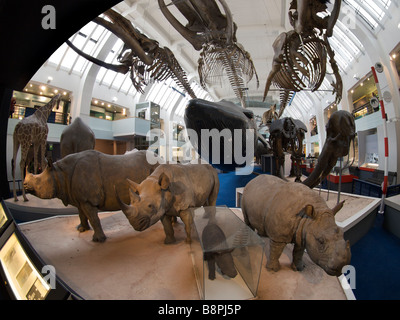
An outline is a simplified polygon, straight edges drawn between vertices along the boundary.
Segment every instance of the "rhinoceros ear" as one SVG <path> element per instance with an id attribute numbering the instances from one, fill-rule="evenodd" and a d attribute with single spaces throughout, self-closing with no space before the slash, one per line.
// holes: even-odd
<path id="1" fill-rule="evenodd" d="M 309 204 L 307 205 L 302 209 L 302 213 L 305 215 L 306 215 L 311 218 L 315 218 L 315 211 L 313 206 Z"/>
<path id="2" fill-rule="evenodd" d="M 130 200 L 131 204 L 136 203 L 134 202 L 140 201 L 140 197 L 135 191 L 130 188 L 129 191 Z"/>
<path id="3" fill-rule="evenodd" d="M 162 190 L 167 190 L 170 184 L 170 179 L 168 177 L 165 173 L 162 173 L 159 178 L 159 181 L 158 182 L 161 187 Z"/>
<path id="4" fill-rule="evenodd" d="M 132 192 L 138 192 L 139 190 L 139 184 L 127 178 L 128 179 L 126 179 L 129 184 L 130 188 L 134 191 Z"/>
<path id="5" fill-rule="evenodd" d="M 343 201 L 339 203 L 332 209 L 333 215 L 336 215 L 337 212 L 340 211 L 340 210 L 343 206 L 345 201 L 344 199 Z"/>

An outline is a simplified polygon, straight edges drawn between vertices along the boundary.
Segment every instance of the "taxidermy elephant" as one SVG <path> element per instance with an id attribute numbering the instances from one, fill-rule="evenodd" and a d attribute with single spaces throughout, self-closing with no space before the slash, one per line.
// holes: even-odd
<path id="1" fill-rule="evenodd" d="M 268 143 L 261 137 L 258 134 L 253 112 L 227 101 L 212 102 L 200 99 L 191 99 L 185 111 L 184 118 L 190 141 L 200 156 L 214 167 L 224 171 L 234 171 L 238 168 L 248 166 L 253 160 L 258 138 L 268 147 Z"/>
<path id="2" fill-rule="evenodd" d="M 106 238 L 97 214 L 99 210 L 110 211 L 120 210 L 119 203 L 116 199 L 114 185 L 119 191 L 119 197 L 128 202 L 129 196 L 127 178 L 139 183 L 148 177 L 159 164 L 149 164 L 146 158 L 148 152 L 144 151 L 129 152 L 124 155 L 107 155 L 94 150 L 89 150 L 69 155 L 47 167 L 45 171 L 38 175 L 28 174 L 23 184 L 26 190 L 43 199 L 60 198 L 65 205 L 70 204 L 78 208 L 80 220 L 79 231 L 83 232 L 90 229 L 88 222 L 89 221 L 94 230 L 93 241 L 98 242 L 104 242 Z M 151 154 L 152 160 L 156 156 Z"/>
<path id="3" fill-rule="evenodd" d="M 308 187 L 313 188 L 319 184 L 330 172 L 335 165 L 339 157 L 342 157 L 348 155 L 351 141 L 353 141 L 353 146 L 354 148 L 355 126 L 354 118 L 351 113 L 340 109 L 332 114 L 326 126 L 327 137 L 318 160 L 318 162 L 314 170 L 310 175 L 303 183 Z"/>
<path id="4" fill-rule="evenodd" d="M 260 236 L 267 236 L 270 240 L 270 252 L 266 268 L 277 272 L 280 268 L 279 258 L 287 243 L 294 243 L 292 269 L 301 271 L 304 267 L 302 257 L 305 249 L 313 262 L 322 268 L 329 275 L 340 275 L 343 267 L 350 263 L 351 256 L 349 241 L 344 241 L 343 230 L 336 225 L 334 215 L 343 207 L 343 201 L 331 210 L 316 192 L 300 183 L 287 182 L 277 177 L 269 175 L 260 175 L 248 183 L 244 189 L 242 200 L 242 210 L 246 224 L 257 230 Z"/>
<path id="5" fill-rule="evenodd" d="M 161 164 L 149 177 L 139 184 L 133 181 L 129 181 L 130 185 L 130 205 L 124 204 L 121 196 L 120 204 L 122 210 L 135 230 L 142 231 L 148 228 L 161 219 L 166 236 L 164 243 L 168 244 L 176 242 L 172 225 L 172 218 L 179 216 L 185 224 L 185 230 L 187 235 L 186 242 L 191 242 L 191 229 L 192 217 L 189 208 L 198 207 L 205 205 L 210 206 L 215 206 L 219 189 L 219 179 L 216 170 L 211 166 L 207 164 Z M 117 199 L 120 198 L 117 193 Z"/>
<path id="6" fill-rule="evenodd" d="M 282 172 L 285 159 L 284 151 L 290 152 L 291 154 L 293 173 L 290 174 L 296 177 L 295 181 L 299 183 L 302 175 L 300 166 L 301 164 L 301 159 L 303 148 L 304 133 L 308 131 L 306 127 L 300 120 L 286 117 L 274 121 L 270 126 L 270 143 L 272 147 L 276 162 L 276 171 L 275 175 L 281 178 L 284 178 Z"/>
<path id="7" fill-rule="evenodd" d="M 95 136 L 93 132 L 90 127 L 85 124 L 80 117 L 77 117 L 72 123 L 64 129 L 61 135 L 60 141 L 61 157 L 63 158 L 70 154 L 79 152 L 87 150 L 93 150 L 95 146 Z"/>
<path id="8" fill-rule="evenodd" d="M 203 230 L 202 235 L 203 250 L 205 251 L 204 255 L 204 259 L 208 264 L 209 274 L 208 276 L 210 280 L 214 280 L 216 278 L 215 273 L 215 266 L 217 265 L 221 271 L 222 274 L 226 275 L 231 278 L 236 277 L 237 273 L 231 253 L 234 249 L 215 250 L 215 248 L 222 247 L 226 247 L 226 238 L 224 233 L 219 226 L 215 223 L 209 222 Z"/>

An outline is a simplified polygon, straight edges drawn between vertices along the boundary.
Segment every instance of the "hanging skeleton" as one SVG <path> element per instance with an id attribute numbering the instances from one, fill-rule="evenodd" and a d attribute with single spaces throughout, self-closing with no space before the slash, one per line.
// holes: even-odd
<path id="1" fill-rule="evenodd" d="M 307 89 L 313 92 L 318 90 L 326 74 L 326 65 L 328 57 L 336 82 L 332 82 L 333 92 L 336 96 L 336 103 L 339 103 L 342 97 L 342 82 L 338 67 L 334 57 L 334 53 L 329 43 L 328 38 L 332 36 L 333 28 L 337 20 L 340 10 L 341 0 L 336 0 L 331 14 L 324 17 L 321 14 L 326 12 L 328 0 L 293 0 L 290 5 L 289 18 L 290 22 L 294 29 L 286 33 L 280 34 L 273 44 L 274 53 L 272 69 L 267 80 L 264 93 L 264 101 L 270 89 L 270 86 L 273 85 L 280 90 L 281 105 L 278 116 L 280 117 L 294 93 Z"/>
<path id="2" fill-rule="evenodd" d="M 218 0 L 225 12 L 225 16 L 220 10 L 215 0 L 172 0 L 172 4 L 179 10 L 188 21 L 188 25 L 184 26 L 174 17 L 163 0 L 158 0 L 161 11 L 174 28 L 198 51 L 202 50 L 200 55 L 198 69 L 201 84 L 203 88 L 217 84 L 222 84 L 225 75 L 227 77 L 233 90 L 243 107 L 245 107 L 245 93 L 247 89 L 247 84 L 255 74 L 258 88 L 258 77 L 252 60 L 249 53 L 237 42 L 236 35 L 236 24 L 233 22 L 232 15 L 229 8 L 224 0 Z"/>
<path id="3" fill-rule="evenodd" d="M 70 47 L 80 55 L 92 62 L 113 71 L 124 74 L 130 71 L 130 77 L 134 87 L 139 93 L 144 93 L 144 88 L 151 81 L 163 81 L 170 77 L 193 98 L 197 98 L 189 84 L 186 74 L 176 59 L 171 50 L 166 47 L 161 48 L 156 40 L 150 39 L 135 28 L 133 26 L 130 21 L 122 16 L 114 10 L 110 9 L 103 13 L 112 21 L 110 22 L 101 17 L 97 17 L 93 20 L 119 37 L 125 43 L 117 58 L 119 65 L 111 64 L 104 62 L 89 55 L 80 50 L 69 41 L 66 42 Z"/>

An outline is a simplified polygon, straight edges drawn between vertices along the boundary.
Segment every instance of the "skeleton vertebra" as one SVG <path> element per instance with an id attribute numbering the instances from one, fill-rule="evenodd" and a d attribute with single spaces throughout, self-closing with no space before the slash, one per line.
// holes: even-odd
<path id="1" fill-rule="evenodd" d="M 95 18 L 94 22 L 104 27 L 112 32 L 120 38 L 124 43 L 122 50 L 117 58 L 121 65 L 108 64 L 85 53 L 77 48 L 68 40 L 67 44 L 80 55 L 92 62 L 101 66 L 119 73 L 125 74 L 130 71 L 130 77 L 135 88 L 138 92 L 143 93 L 143 88 L 151 81 L 163 81 L 170 77 L 193 98 L 197 98 L 189 83 L 186 74 L 176 59 L 171 50 L 166 47 L 161 48 L 157 41 L 150 39 L 135 28 L 133 26 L 130 21 L 122 16 L 114 10 L 110 9 L 104 13 L 111 21 L 111 22 L 99 17 Z"/>

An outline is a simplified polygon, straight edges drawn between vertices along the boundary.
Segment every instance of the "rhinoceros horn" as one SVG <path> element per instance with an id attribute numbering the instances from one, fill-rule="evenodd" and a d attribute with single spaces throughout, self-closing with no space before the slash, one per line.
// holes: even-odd
<path id="1" fill-rule="evenodd" d="M 117 200 L 119 204 L 121 209 L 125 214 L 126 215 L 130 215 L 131 207 L 131 206 L 124 203 L 120 198 L 118 193 L 116 189 L 116 187 L 114 184 L 114 189 L 116 197 Z"/>

